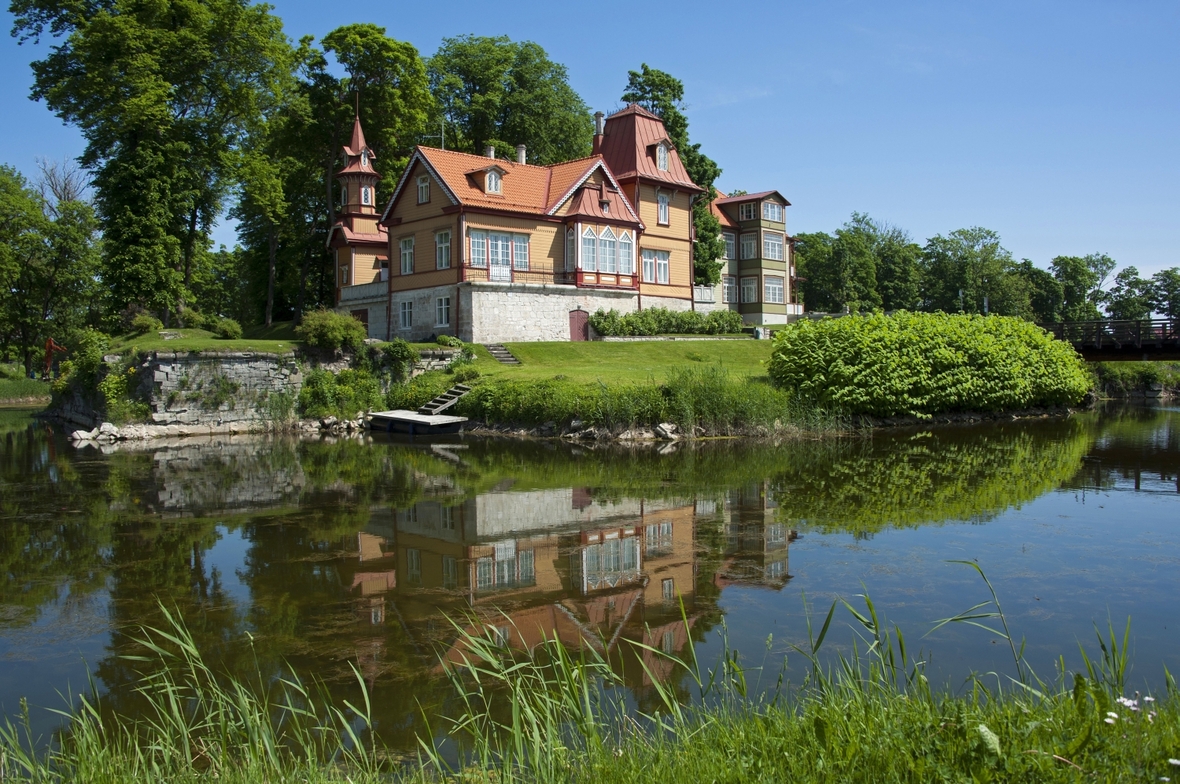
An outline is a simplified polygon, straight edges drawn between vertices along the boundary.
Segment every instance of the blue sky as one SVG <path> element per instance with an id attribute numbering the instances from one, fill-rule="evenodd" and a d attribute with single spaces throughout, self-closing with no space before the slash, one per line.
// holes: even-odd
<path id="1" fill-rule="evenodd" d="M 906 229 L 918 240 L 973 224 L 995 229 L 1013 254 L 1045 266 L 1054 255 L 1104 252 L 1147 273 L 1180 264 L 1175 235 L 1180 200 L 1180 2 L 813 3 L 709 4 L 632 2 L 560 3 L 335 3 L 277 0 L 276 9 L 292 38 L 323 33 L 348 22 L 373 21 L 429 56 L 443 37 L 469 33 L 535 40 L 568 67 L 572 84 L 593 109 L 616 108 L 628 71 L 644 61 L 685 81 L 692 136 L 723 168 L 721 189 L 779 189 L 793 204 L 787 215 L 792 231 L 833 230 L 857 210 Z M 1 92 L 6 110 L 0 120 L 0 160 L 33 174 L 35 157 L 75 157 L 82 147 L 78 134 L 27 98 L 31 78 L 28 63 L 40 50 L 9 38 L 0 44 Z M 232 228 L 221 227 L 216 239 L 232 243 Z"/>

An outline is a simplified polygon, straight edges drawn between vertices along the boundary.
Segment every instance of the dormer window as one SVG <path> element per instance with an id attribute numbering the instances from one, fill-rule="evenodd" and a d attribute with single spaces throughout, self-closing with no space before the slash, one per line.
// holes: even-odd
<path id="1" fill-rule="evenodd" d="M 486 175 L 486 192 L 490 194 L 501 194 L 501 174 L 495 170 L 489 170 Z"/>
<path id="2" fill-rule="evenodd" d="M 368 149 L 361 151 L 360 159 L 362 167 L 367 168 L 370 166 L 370 159 Z"/>
<path id="3" fill-rule="evenodd" d="M 660 171 L 668 171 L 668 147 L 662 143 L 657 146 L 656 152 L 657 166 Z"/>
<path id="4" fill-rule="evenodd" d="M 601 204 L 602 212 L 604 216 L 610 216 L 610 201 L 602 201 Z"/>

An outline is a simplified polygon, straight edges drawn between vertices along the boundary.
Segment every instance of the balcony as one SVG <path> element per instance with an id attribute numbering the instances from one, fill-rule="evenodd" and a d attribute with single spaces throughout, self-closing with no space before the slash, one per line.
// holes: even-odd
<path id="1" fill-rule="evenodd" d="M 369 283 L 349 286 L 340 287 L 340 302 L 345 302 L 377 298 L 385 296 L 388 292 L 388 283 L 380 279 Z"/>
<path id="2" fill-rule="evenodd" d="M 464 266 L 463 271 L 463 279 L 467 281 L 480 281 L 550 285 L 573 285 L 583 288 L 625 290 L 638 290 L 639 276 L 635 274 L 623 274 L 581 271 L 540 271 L 518 270 L 503 266 L 496 266 L 491 268 Z"/>

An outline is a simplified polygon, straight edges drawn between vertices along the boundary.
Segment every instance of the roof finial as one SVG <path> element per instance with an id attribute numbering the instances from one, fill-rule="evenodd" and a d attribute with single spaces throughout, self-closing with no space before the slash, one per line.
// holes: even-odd
<path id="1" fill-rule="evenodd" d="M 355 117 L 359 120 L 359 89 L 354 91 L 355 103 Z"/>

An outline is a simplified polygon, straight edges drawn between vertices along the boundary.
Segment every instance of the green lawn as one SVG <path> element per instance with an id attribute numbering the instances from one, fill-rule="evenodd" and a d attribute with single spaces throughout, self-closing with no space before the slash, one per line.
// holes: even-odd
<path id="1" fill-rule="evenodd" d="M 551 342 L 510 343 L 505 345 L 522 364 L 518 366 L 502 365 L 492 359 L 485 349 L 477 346 L 476 366 L 485 377 L 498 378 L 542 379 L 562 375 L 574 381 L 641 382 L 653 378 L 661 381 L 672 368 L 690 366 L 696 363 L 711 364 L 720 363 L 736 376 L 760 376 L 766 373 L 763 362 L 770 357 L 771 341 L 742 340 L 659 341 L 643 342 Z"/>
<path id="2" fill-rule="evenodd" d="M 247 337 L 237 340 L 227 340 L 219 338 L 211 332 L 199 329 L 167 329 L 160 332 L 150 332 L 142 335 L 117 337 L 112 339 L 111 351 L 117 353 L 132 349 L 144 351 L 254 351 L 276 353 L 287 353 L 297 345 L 292 332 L 290 339 L 269 339 L 257 337 Z M 179 335 L 171 339 L 164 339 L 161 334 Z M 271 330 L 276 330 L 277 325 L 272 325 Z"/>

